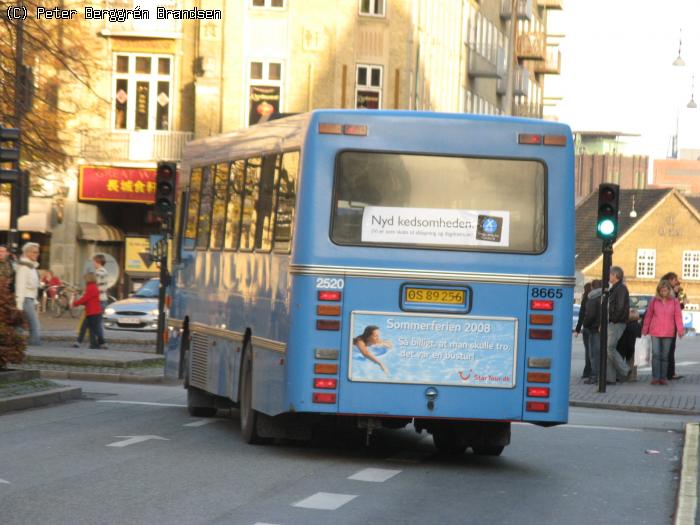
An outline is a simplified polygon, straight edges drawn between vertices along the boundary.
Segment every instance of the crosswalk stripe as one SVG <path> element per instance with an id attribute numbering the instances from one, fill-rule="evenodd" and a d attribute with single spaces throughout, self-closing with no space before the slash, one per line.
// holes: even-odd
<path id="1" fill-rule="evenodd" d="M 306 508 L 320 510 L 335 510 L 339 508 L 357 497 L 357 495 L 341 494 L 333 493 L 319 492 L 309 497 L 299 501 L 293 504 L 294 507 Z"/>
<path id="2" fill-rule="evenodd" d="M 401 472 L 400 470 L 373 468 L 365 468 L 346 478 L 351 480 L 371 482 L 383 482 L 393 477 Z"/>

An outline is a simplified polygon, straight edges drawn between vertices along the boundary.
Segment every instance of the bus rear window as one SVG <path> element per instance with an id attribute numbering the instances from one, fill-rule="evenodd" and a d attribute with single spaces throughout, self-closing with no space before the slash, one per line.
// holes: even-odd
<path id="1" fill-rule="evenodd" d="M 362 152 L 344 152 L 340 154 L 335 182 L 331 238 L 336 244 L 356 245 L 401 246 L 466 250 L 539 253 L 545 250 L 545 169 L 543 163 L 536 161 Z"/>

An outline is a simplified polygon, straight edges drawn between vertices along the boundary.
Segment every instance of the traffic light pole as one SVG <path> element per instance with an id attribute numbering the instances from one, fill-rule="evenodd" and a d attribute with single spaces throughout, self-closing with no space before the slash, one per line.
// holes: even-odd
<path id="1" fill-rule="evenodd" d="M 165 306 L 166 290 L 169 283 L 168 260 L 168 228 L 164 220 L 163 229 L 164 235 L 162 243 L 163 247 L 159 254 L 160 264 L 158 306 L 157 334 L 156 349 L 156 353 L 160 355 L 164 355 L 165 318 Z"/>
<path id="2" fill-rule="evenodd" d="M 600 343 L 598 379 L 598 392 L 602 393 L 606 393 L 607 375 L 607 340 L 609 292 L 609 275 L 612 262 L 613 244 L 613 240 L 603 240 L 603 247 L 602 296 L 600 327 Z"/>
<path id="3" fill-rule="evenodd" d="M 23 20 L 21 16 L 15 20 L 16 24 L 15 59 L 15 78 L 14 87 L 15 91 L 14 104 L 14 125 L 17 129 L 21 128 L 21 123 L 24 111 L 22 98 L 19 94 L 23 91 L 22 80 L 24 36 Z M 10 215 L 9 228 L 7 242 L 10 252 L 14 254 L 18 254 L 18 218 L 20 195 L 20 189 L 18 184 L 12 184 L 10 204 Z M 19 159 L 13 164 L 13 168 L 19 173 L 20 167 Z"/>

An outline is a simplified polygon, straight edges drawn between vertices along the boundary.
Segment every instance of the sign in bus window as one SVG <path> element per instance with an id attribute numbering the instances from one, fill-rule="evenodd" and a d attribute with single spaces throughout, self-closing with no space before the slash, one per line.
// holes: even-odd
<path id="1" fill-rule="evenodd" d="M 253 249 L 255 244 L 255 235 L 257 222 L 256 209 L 259 196 L 259 187 L 261 171 L 261 160 L 258 156 L 257 158 L 248 159 L 246 166 L 245 193 L 244 192 L 242 219 L 241 224 L 241 231 L 240 250 L 249 251 Z"/>
<path id="2" fill-rule="evenodd" d="M 214 197 L 212 211 L 212 221 L 210 247 L 217 250 L 223 247 L 226 218 L 226 211 L 227 191 L 229 172 L 229 168 L 228 164 L 219 164 L 216 168 L 216 172 L 214 178 Z"/>
<path id="3" fill-rule="evenodd" d="M 352 244 L 446 247 L 444 248 L 541 253 L 545 247 L 545 168 L 542 162 L 531 160 L 431 156 L 425 155 L 360 152 L 342 152 L 335 181 L 335 195 L 332 237 L 337 244 Z"/>
<path id="4" fill-rule="evenodd" d="M 202 186 L 200 200 L 199 213 L 196 244 L 197 248 L 208 248 L 211 226 L 211 216 L 213 200 L 213 173 L 216 169 L 212 166 L 207 166 L 203 168 Z"/>
<path id="5" fill-rule="evenodd" d="M 278 184 L 278 195 L 276 221 L 274 233 L 274 246 L 276 250 L 287 251 L 290 249 L 294 217 L 296 194 L 296 183 L 298 175 L 299 153 L 295 151 L 284 153 L 282 159 L 282 167 Z"/>
<path id="6" fill-rule="evenodd" d="M 242 203 L 244 189 L 245 175 L 245 160 L 237 160 L 231 164 L 229 176 L 229 186 L 228 190 L 229 198 L 227 206 L 225 236 L 224 249 L 237 249 L 240 231 Z"/>

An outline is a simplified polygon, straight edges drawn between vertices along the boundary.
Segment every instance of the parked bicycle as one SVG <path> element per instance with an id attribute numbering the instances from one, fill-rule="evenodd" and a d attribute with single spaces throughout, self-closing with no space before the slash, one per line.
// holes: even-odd
<path id="1" fill-rule="evenodd" d="M 82 307 L 73 307 L 71 306 L 73 302 L 82 292 L 76 287 L 68 284 L 49 288 L 56 288 L 56 292 L 48 301 L 47 310 L 51 312 L 55 318 L 59 318 L 66 312 L 68 312 L 72 318 L 77 318 L 80 316 Z"/>

